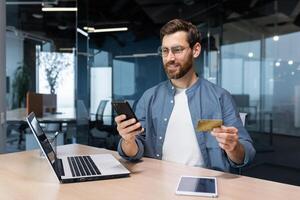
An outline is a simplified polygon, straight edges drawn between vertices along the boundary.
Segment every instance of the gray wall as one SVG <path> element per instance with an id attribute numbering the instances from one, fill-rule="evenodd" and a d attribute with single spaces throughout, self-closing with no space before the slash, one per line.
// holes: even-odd
<path id="1" fill-rule="evenodd" d="M 5 51 L 5 39 L 6 19 L 6 8 L 5 1 L 0 1 L 0 153 L 3 153 L 4 151 L 6 137 L 5 122 L 5 110 L 6 110 L 5 106 L 5 102 L 6 90 L 5 92 L 6 86 L 6 78 Z"/>

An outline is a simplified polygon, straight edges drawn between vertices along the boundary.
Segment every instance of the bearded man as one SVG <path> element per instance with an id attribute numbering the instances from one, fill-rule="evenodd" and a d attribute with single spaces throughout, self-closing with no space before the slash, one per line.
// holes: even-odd
<path id="1" fill-rule="evenodd" d="M 120 115 L 115 118 L 118 131 L 122 138 L 119 143 L 118 150 L 119 154 L 125 159 L 132 161 L 136 161 L 140 159 L 144 156 L 183 164 L 191 166 L 197 166 L 229 172 L 233 169 L 238 169 L 248 164 L 253 160 L 255 153 L 251 138 L 242 123 L 231 95 L 224 89 L 202 78 L 198 77 L 195 71 L 195 60 L 201 53 L 200 35 L 195 25 L 189 22 L 179 19 L 175 19 L 165 24 L 160 30 L 161 44 L 159 51 L 162 57 L 165 71 L 169 79 L 147 90 L 140 99 L 136 107 L 136 113 L 138 120 L 132 119 L 127 119 L 125 115 Z M 215 128 L 211 131 L 202 131 L 197 128 L 199 121 L 204 119 L 213 120 L 222 120 L 222 126 Z"/>

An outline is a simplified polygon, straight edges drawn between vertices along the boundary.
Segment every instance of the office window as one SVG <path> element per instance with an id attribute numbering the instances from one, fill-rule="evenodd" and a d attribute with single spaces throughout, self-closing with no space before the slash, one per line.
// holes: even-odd
<path id="1" fill-rule="evenodd" d="M 272 112 L 273 122 L 273 131 L 282 134 L 299 136 L 300 118 L 299 99 L 300 71 L 299 58 L 300 52 L 299 48 L 300 32 L 290 33 L 291 34 L 280 35 L 277 41 L 270 37 L 266 39 L 266 61 L 264 67 L 265 71 L 264 80 L 265 85 L 263 88 L 265 91 L 264 105 L 268 106 L 268 110 Z"/>
<path id="2" fill-rule="evenodd" d="M 99 104 L 101 100 L 111 100 L 112 94 L 112 68 L 110 67 L 94 67 L 92 68 L 91 69 L 91 92 L 90 90 L 91 98 L 90 96 L 91 102 L 91 107 L 90 109 L 91 113 L 96 113 Z M 108 103 L 105 108 L 104 115 L 111 115 L 111 105 L 112 104 Z"/>
<path id="3" fill-rule="evenodd" d="M 260 60 L 261 55 L 260 50 L 260 41 L 250 41 L 248 42 L 244 42 L 226 45 L 222 46 L 222 74 L 221 78 L 222 82 L 222 87 L 228 90 L 233 94 L 246 94 L 250 96 L 250 104 L 254 106 L 258 106 L 259 102 L 260 94 L 260 79 L 261 75 L 260 68 L 261 63 Z"/>
<path id="4" fill-rule="evenodd" d="M 39 52 L 37 49 L 37 54 L 38 88 L 38 92 L 48 94 L 54 92 L 57 96 L 57 107 L 74 107 L 74 53 L 67 53 L 45 52 Z"/>

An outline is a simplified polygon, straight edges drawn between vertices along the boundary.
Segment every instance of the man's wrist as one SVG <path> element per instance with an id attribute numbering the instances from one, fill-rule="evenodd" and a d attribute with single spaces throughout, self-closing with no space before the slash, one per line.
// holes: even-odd
<path id="1" fill-rule="evenodd" d="M 125 140 L 123 137 L 122 143 L 124 143 L 126 145 L 130 145 L 136 143 L 135 138 L 134 136 L 134 139 L 129 139 Z"/>
<path id="2" fill-rule="evenodd" d="M 138 152 L 138 147 L 137 143 L 135 139 L 135 136 L 134 139 L 126 140 L 123 138 L 122 140 L 121 147 L 124 154 L 129 157 L 134 157 Z"/>
<path id="3" fill-rule="evenodd" d="M 243 145 L 239 142 L 238 142 L 236 146 L 230 151 L 226 151 L 226 152 L 230 159 L 232 161 L 236 164 L 242 164 L 244 159 L 245 154 Z"/>

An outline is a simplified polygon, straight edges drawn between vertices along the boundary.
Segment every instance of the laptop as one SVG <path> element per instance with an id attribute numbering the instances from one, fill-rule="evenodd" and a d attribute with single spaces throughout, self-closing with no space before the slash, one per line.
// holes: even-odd
<path id="1" fill-rule="evenodd" d="M 119 161 L 110 154 L 81 155 L 67 156 L 62 156 L 58 158 L 49 141 L 46 135 L 42 129 L 34 113 L 32 111 L 26 118 L 27 122 L 35 137 L 40 147 L 48 161 L 51 167 L 54 171 L 60 183 L 66 183 L 81 182 L 86 181 L 108 179 L 115 178 L 128 177 L 130 173 Z"/>

